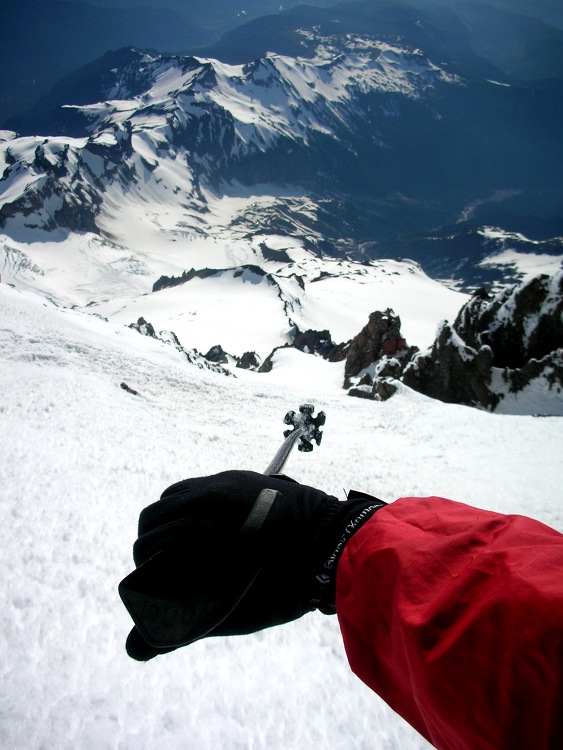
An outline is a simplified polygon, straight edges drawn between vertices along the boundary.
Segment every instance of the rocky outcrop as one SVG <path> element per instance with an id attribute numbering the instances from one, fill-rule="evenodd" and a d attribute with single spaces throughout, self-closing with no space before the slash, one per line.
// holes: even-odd
<path id="1" fill-rule="evenodd" d="M 221 272 L 220 271 L 209 268 L 196 270 L 193 268 L 188 271 L 184 271 L 181 276 L 172 276 L 170 277 L 163 275 L 153 284 L 152 291 L 157 292 L 163 289 L 169 288 L 181 285 L 195 278 L 204 279 L 217 274 Z"/>
<path id="2" fill-rule="evenodd" d="M 495 294 L 482 290 L 477 291 L 460 311 L 454 323 L 442 321 L 434 344 L 424 352 L 409 346 L 401 330 L 401 319 L 390 309 L 372 312 L 365 327 L 350 341 L 335 345 L 329 330 L 293 331 L 292 342 L 276 348 L 262 363 L 254 351 L 245 352 L 241 357 L 230 355 L 218 345 L 211 348 L 204 357 L 196 351 L 185 352 L 172 332 L 155 332 L 153 326 L 142 318 L 132 326 L 141 332 L 172 344 L 184 352 L 192 363 L 226 374 L 234 367 L 266 373 L 272 369 L 275 354 L 279 349 L 292 348 L 335 362 L 345 361 L 343 386 L 351 396 L 380 401 L 389 400 L 402 384 L 427 396 L 449 403 L 456 403 L 488 410 L 509 411 L 517 407 L 517 413 L 563 414 L 563 271 L 551 277 L 543 275 Z M 239 273 L 252 273 L 252 267 L 243 267 Z"/>
<path id="3" fill-rule="evenodd" d="M 285 344 L 274 348 L 270 354 L 266 357 L 260 366 L 258 372 L 263 373 L 268 373 L 272 371 L 273 367 L 273 363 L 274 357 L 277 351 L 281 349 L 289 348 L 290 346 L 289 344 Z"/>
<path id="4" fill-rule="evenodd" d="M 304 332 L 297 332 L 294 337 L 292 344 L 293 347 L 306 353 L 319 355 L 326 359 L 330 359 L 338 347 L 333 341 L 329 330 L 318 331 L 310 329 Z"/>
<path id="5" fill-rule="evenodd" d="M 401 321 L 390 308 L 382 312 L 376 311 L 371 314 L 366 325 L 358 335 L 349 341 L 339 344 L 334 343 L 329 330 L 316 331 L 311 329 L 304 332 L 297 331 L 294 335 L 292 343 L 278 347 L 264 360 L 258 372 L 266 373 L 271 371 L 275 354 L 279 349 L 292 348 L 321 357 L 331 362 L 345 361 L 345 373 L 344 388 L 348 389 L 349 395 L 368 399 L 385 400 L 395 393 L 396 387 L 393 381 L 400 376 L 406 364 L 418 349 L 408 346 L 400 331 Z"/>
<path id="6" fill-rule="evenodd" d="M 388 308 L 384 312 L 376 311 L 370 314 L 368 323 L 356 337 L 351 341 L 346 354 L 345 375 L 344 387 L 350 387 L 353 383 L 353 379 L 364 374 L 375 364 L 385 362 L 390 358 L 394 359 L 408 357 L 409 351 L 406 341 L 400 331 L 401 323 L 400 318 L 394 314 L 393 310 Z"/>
<path id="7" fill-rule="evenodd" d="M 436 339 L 430 350 L 415 357 L 406 367 L 402 379 L 404 384 L 428 396 L 449 403 L 458 403 L 490 409 L 494 408 L 500 398 L 491 390 L 493 353 L 490 347 L 484 345 L 477 349 L 467 346 L 448 322 L 444 321 L 441 326 Z"/>
<path id="8" fill-rule="evenodd" d="M 206 360 L 212 363 L 217 364 L 227 364 L 229 361 L 229 356 L 220 345 L 213 345 L 205 355 L 203 355 Z"/>
<path id="9" fill-rule="evenodd" d="M 477 291 L 461 310 L 453 324 L 443 320 L 432 348 L 422 352 L 408 348 L 400 330 L 400 321 L 391 310 L 371 314 L 368 324 L 347 346 L 344 386 L 352 396 L 384 401 L 396 392 L 399 382 L 427 396 L 449 403 L 457 403 L 493 411 L 510 409 L 509 403 L 518 402 L 518 413 L 538 413 L 563 414 L 563 271 L 551 277 L 542 275 L 494 295 L 482 289 Z"/>
<path id="10" fill-rule="evenodd" d="M 131 323 L 128 327 L 133 329 L 137 331 L 143 335 L 148 336 L 153 338 L 157 338 L 156 332 L 152 324 L 148 322 L 141 316 L 136 323 Z"/>
<path id="11" fill-rule="evenodd" d="M 100 233 L 96 219 L 103 201 L 100 182 L 82 160 L 88 147 L 45 138 L 33 151 L 15 154 L 11 152 L 5 161 L 6 167 L 0 177 L 0 228 L 6 227 L 13 218 L 23 219 L 24 226 L 35 229 L 39 228 L 49 231 L 60 228 L 70 231 Z M 15 185 L 25 185 L 25 189 L 20 191 L 9 188 Z M 33 174 L 33 181 L 28 179 Z"/>
<path id="12" fill-rule="evenodd" d="M 130 387 L 127 383 L 123 382 L 120 385 L 121 388 L 132 395 L 139 395 L 138 391 Z"/>
<path id="13" fill-rule="evenodd" d="M 549 413 L 563 414 L 563 399 L 558 399 L 558 394 L 563 395 L 563 271 L 553 276 L 540 275 L 520 285 L 506 289 L 495 295 L 479 289 L 460 311 L 453 326 L 444 321 L 431 349 L 414 357 L 405 369 L 402 379 L 406 385 L 433 398 L 493 410 L 517 396 L 534 390 L 534 398 L 530 402 L 530 410 L 541 404 L 543 391 Z"/>
<path id="14" fill-rule="evenodd" d="M 383 312 L 377 311 L 370 314 L 367 324 L 358 335 L 345 345 L 339 347 L 345 357 L 344 388 L 348 389 L 349 395 L 361 398 L 384 401 L 391 397 L 397 390 L 396 380 L 401 377 L 404 368 L 418 348 L 409 346 L 401 332 L 401 320 L 389 307 Z"/>
<path id="15" fill-rule="evenodd" d="M 140 317 L 137 322 L 129 325 L 129 328 L 137 331 L 143 335 L 148 336 L 173 347 L 183 354 L 189 363 L 201 369 L 209 370 L 216 373 L 228 376 L 233 375 L 230 371 L 217 362 L 210 361 L 196 349 L 185 349 L 174 332 L 170 331 L 162 331 L 156 332 L 153 325 L 142 317 Z M 221 349 L 221 347 L 215 347 L 214 348 Z"/>
<path id="16" fill-rule="evenodd" d="M 272 352 L 266 357 L 260 366 L 259 372 L 264 373 L 269 373 L 272 369 L 274 356 L 279 349 L 290 348 L 294 348 L 305 353 L 319 356 L 332 362 L 343 361 L 346 356 L 346 352 L 350 342 L 343 344 L 335 345 L 329 330 L 318 331 L 313 329 L 309 329 L 303 332 L 296 328 L 293 334 L 292 342 L 274 348 Z"/>
<path id="17" fill-rule="evenodd" d="M 563 401 L 563 349 L 560 348 L 540 359 L 531 359 L 521 368 L 513 370 L 508 369 L 503 372 L 503 380 L 507 385 L 510 393 L 518 394 L 535 382 L 541 379 L 545 381 L 546 387 L 556 392 L 560 393 Z"/>
<path id="18" fill-rule="evenodd" d="M 523 367 L 531 359 L 539 360 L 559 348 L 563 347 L 563 272 L 554 276 L 540 275 L 519 286 L 508 288 L 495 296 L 480 289 L 461 310 L 454 324 L 454 329 L 468 345 L 477 348 L 483 344 L 491 347 L 494 357 L 494 366 L 513 369 Z"/>
<path id="19" fill-rule="evenodd" d="M 243 354 L 240 358 L 237 358 L 237 362 L 236 367 L 242 369 L 254 371 L 259 371 L 261 365 L 261 361 L 259 356 L 253 351 L 248 351 Z"/>
<path id="20" fill-rule="evenodd" d="M 228 367 L 233 365 L 237 368 L 255 371 L 259 371 L 261 364 L 261 358 L 253 351 L 245 352 L 241 357 L 235 356 L 226 352 L 221 345 L 213 345 L 204 356 L 205 360 L 211 363 Z"/>

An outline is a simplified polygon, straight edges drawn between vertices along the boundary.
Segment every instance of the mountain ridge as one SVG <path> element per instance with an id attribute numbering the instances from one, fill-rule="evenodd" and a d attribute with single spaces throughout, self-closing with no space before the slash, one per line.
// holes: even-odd
<path id="1" fill-rule="evenodd" d="M 349 239 L 370 254 L 380 241 L 454 222 L 472 202 L 480 212 L 488 194 L 502 195 L 497 208 L 528 203 L 528 213 L 543 211 L 547 220 L 561 190 L 556 168 L 563 160 L 558 128 L 563 116 L 563 84 L 537 88 L 457 75 L 419 51 L 396 47 L 372 37 L 316 37 L 318 57 L 290 58 L 273 54 L 238 67 L 204 58 L 172 56 L 129 49 L 109 54 L 60 95 L 59 119 L 51 132 L 68 134 L 60 142 L 37 127 L 30 132 L 44 132 L 45 138 L 14 139 L 3 147 L 6 168 L 0 185 L 9 196 L 1 210 L 1 223 L 13 223 L 10 217 L 33 210 L 40 185 L 50 181 L 49 196 L 60 194 L 63 169 L 68 170 L 73 187 L 82 185 L 75 201 L 72 187 L 67 189 L 51 225 L 100 230 L 97 218 L 111 186 L 129 182 L 127 195 L 145 186 L 158 202 L 193 208 L 187 226 L 198 232 L 209 216 L 209 190 L 219 198 L 277 183 L 277 193 L 289 190 L 292 199 L 272 199 L 271 221 L 265 212 L 246 218 L 249 231 L 262 232 L 296 225 L 322 251 L 342 252 Z M 27 186 L 19 198 L 12 189 L 17 177 Z M 180 190 L 185 198 L 180 202 L 173 196 Z M 162 182 L 170 184 L 167 195 L 163 193 Z"/>
<path id="2" fill-rule="evenodd" d="M 235 12 L 230 3 L 219 10 L 222 15 L 212 18 L 219 9 L 218 3 L 192 3 L 187 17 L 185 4 L 171 2 L 157 5 L 148 2 L 144 8 L 137 7 L 135 2 L 62 2 L 58 0 L 0 0 L 0 28 L 5 36 L 0 38 L 7 59 L 0 87 L 0 126 L 18 130 L 14 124 L 30 117 L 32 101 L 49 95 L 50 87 L 85 63 L 110 50 L 127 45 L 172 52 L 222 58 L 226 62 L 243 63 L 272 51 L 282 54 L 305 55 L 304 41 L 295 34 L 300 25 L 334 27 L 335 21 L 354 32 L 376 32 L 394 43 L 416 45 L 435 55 L 460 59 L 467 70 L 470 63 L 483 73 L 492 66 L 501 67 L 505 75 L 532 79 L 563 75 L 562 59 L 563 16 L 547 3 L 543 9 L 524 0 L 515 6 L 496 0 L 477 4 L 453 0 L 368 0 L 343 3 L 317 1 L 304 7 L 293 1 L 280 7 L 273 3 L 257 3 Z"/>

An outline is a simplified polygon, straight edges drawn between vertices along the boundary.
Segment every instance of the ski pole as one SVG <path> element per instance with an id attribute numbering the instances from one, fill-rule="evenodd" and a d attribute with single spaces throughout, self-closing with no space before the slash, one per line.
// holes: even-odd
<path id="1" fill-rule="evenodd" d="M 317 416 L 313 418 L 314 406 L 310 404 L 304 404 L 299 407 L 298 415 L 293 411 L 288 412 L 283 420 L 285 424 L 292 425 L 293 429 L 284 431 L 285 439 L 263 474 L 270 476 L 281 472 L 295 444 L 299 441 L 298 450 L 308 452 L 313 450 L 313 442 L 319 445 L 322 438 L 320 427 L 325 424 L 326 416 L 324 412 L 319 412 Z"/>

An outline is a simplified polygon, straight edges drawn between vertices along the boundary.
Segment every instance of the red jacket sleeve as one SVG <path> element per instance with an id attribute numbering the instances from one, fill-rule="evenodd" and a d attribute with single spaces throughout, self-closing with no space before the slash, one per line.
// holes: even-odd
<path id="1" fill-rule="evenodd" d="M 501 515 L 440 498 L 402 498 L 380 510 L 348 542 L 338 565 L 336 608 L 351 669 L 439 750 L 563 750 L 563 535 L 536 521 L 520 516 Z"/>

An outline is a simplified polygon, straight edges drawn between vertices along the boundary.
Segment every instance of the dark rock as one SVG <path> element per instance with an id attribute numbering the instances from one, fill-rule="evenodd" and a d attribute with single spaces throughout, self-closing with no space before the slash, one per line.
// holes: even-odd
<path id="1" fill-rule="evenodd" d="M 296 326 L 291 333 L 292 337 L 292 343 L 279 346 L 274 348 L 272 352 L 266 357 L 260 366 L 259 372 L 263 373 L 267 373 L 271 371 L 273 364 L 273 357 L 278 350 L 284 348 L 295 348 L 305 353 L 321 356 L 328 361 L 333 362 L 344 361 L 350 342 L 338 345 L 334 343 L 329 330 L 318 331 L 311 328 L 302 333 Z"/>
<path id="2" fill-rule="evenodd" d="M 261 361 L 257 354 L 253 351 L 243 353 L 242 357 L 238 358 L 237 365 L 238 368 L 255 371 L 259 371 L 261 363 Z"/>
<path id="3" fill-rule="evenodd" d="M 123 381 L 120 385 L 121 388 L 127 392 L 133 395 L 138 395 L 138 391 L 137 391 L 133 389 L 124 382 Z"/>
<path id="4" fill-rule="evenodd" d="M 372 389 L 365 386 L 360 386 L 356 387 L 348 389 L 348 395 L 354 397 L 366 399 L 373 400 L 373 393 Z"/>
<path id="5" fill-rule="evenodd" d="M 234 278 L 238 278 L 246 273 L 247 275 L 251 274 L 261 279 L 270 276 L 266 271 L 259 266 L 252 264 L 245 264 L 235 269 L 234 274 Z"/>
<path id="6" fill-rule="evenodd" d="M 406 366 L 402 378 L 404 384 L 426 395 L 448 403 L 456 403 L 493 409 L 500 399 L 490 388 L 492 376 L 493 352 L 487 345 L 476 349 L 466 345 L 446 320 L 442 325 L 437 338 L 429 352 L 419 354 Z"/>
<path id="7" fill-rule="evenodd" d="M 203 355 L 205 359 L 211 362 L 219 364 L 224 364 L 228 362 L 228 355 L 223 349 L 220 345 L 213 345 L 205 355 Z"/>
<path id="8" fill-rule="evenodd" d="M 67 143 L 56 157 L 47 158 L 43 144 L 36 146 L 34 157 L 34 163 L 36 167 L 47 173 L 51 172 L 58 180 L 68 175 L 67 163 L 69 147 Z"/>
<path id="9" fill-rule="evenodd" d="M 345 360 L 352 344 L 352 340 L 336 345 L 335 349 L 328 354 L 325 358 L 330 362 L 339 362 Z"/>
<path id="10" fill-rule="evenodd" d="M 556 393 L 563 393 L 563 273 L 559 272 L 552 277 L 541 275 L 516 287 L 506 289 L 495 295 L 483 289 L 478 290 L 460 311 L 453 326 L 445 321 L 431 350 L 416 356 L 403 372 L 402 381 L 408 386 L 428 396 L 447 402 L 464 404 L 494 410 L 506 395 L 520 393 L 530 386 L 538 385 L 530 404 L 541 402 L 541 392 L 555 389 Z M 552 409 L 553 397 L 549 405 Z"/>
<path id="11" fill-rule="evenodd" d="M 213 269 L 202 269 L 196 270 L 193 268 L 188 271 L 184 271 L 180 277 L 172 276 L 161 276 L 153 285 L 152 291 L 156 292 L 166 288 L 178 286 L 187 282 L 195 278 L 203 279 L 214 275 L 221 272 Z"/>
<path id="12" fill-rule="evenodd" d="M 369 376 L 363 377 L 358 386 L 348 389 L 348 395 L 354 397 L 379 401 L 386 401 L 397 392 L 398 387 L 394 379 L 385 377 L 376 377 L 373 382 Z"/>
<path id="13" fill-rule="evenodd" d="M 376 311 L 370 314 L 368 323 L 356 337 L 350 342 L 346 355 L 345 375 L 344 388 L 350 387 L 352 383 L 351 379 L 359 374 L 365 369 L 387 356 L 392 357 L 407 350 L 407 344 L 400 331 L 401 324 L 400 319 L 389 307 L 385 312 Z"/>
<path id="14" fill-rule="evenodd" d="M 558 393 L 563 393 L 563 349 L 557 349 L 539 360 L 535 359 L 531 359 L 521 368 L 514 370 L 506 369 L 503 374 L 504 381 L 508 384 L 510 392 L 517 393 L 523 390 L 535 380 L 539 378 L 545 379 L 549 389 L 554 388 Z"/>
<path id="15" fill-rule="evenodd" d="M 297 332 L 294 337 L 293 342 L 293 347 L 306 353 L 317 354 L 328 360 L 331 355 L 338 346 L 332 340 L 329 330 L 318 331 L 310 329 L 304 332 Z"/>
<path id="16" fill-rule="evenodd" d="M 152 324 L 148 322 L 141 316 L 136 323 L 129 324 L 129 328 L 136 330 L 143 335 L 148 336 L 153 338 L 157 338 L 155 330 Z"/>
<path id="17" fill-rule="evenodd" d="M 270 354 L 266 357 L 260 366 L 258 370 L 259 373 L 268 373 L 272 371 L 273 365 L 273 358 L 277 351 L 281 349 L 290 348 L 290 344 L 285 344 L 274 348 Z"/>
<path id="18" fill-rule="evenodd" d="M 137 331 L 143 335 L 148 336 L 162 342 L 164 344 L 172 346 L 184 356 L 189 363 L 194 365 L 200 369 L 209 370 L 216 373 L 228 376 L 234 375 L 220 363 L 220 359 L 216 361 L 211 360 L 204 356 L 196 349 L 187 350 L 182 345 L 176 334 L 172 331 L 162 331 L 156 332 L 152 324 L 148 322 L 141 316 L 137 322 L 129 325 L 129 328 Z M 227 356 L 219 345 L 211 348 L 210 352 L 216 351 L 216 356 L 220 357 L 220 351 Z"/>
<path id="19" fill-rule="evenodd" d="M 417 347 L 409 347 L 401 351 L 400 356 L 388 356 L 382 357 L 376 368 L 376 375 L 380 378 L 400 378 L 405 367 L 415 354 L 419 351 Z"/>
<path id="20" fill-rule="evenodd" d="M 561 322 L 563 313 L 563 272 L 554 276 L 540 275 L 519 286 L 509 288 L 497 295 L 488 294 L 485 290 L 479 290 L 460 311 L 454 323 L 454 329 L 468 345 L 477 348 L 485 344 L 493 350 L 495 367 L 516 369 L 522 367 L 531 359 L 541 359 L 557 348 L 563 347 L 563 326 Z"/>
<path id="21" fill-rule="evenodd" d="M 293 261 L 285 249 L 275 250 L 268 247 L 266 243 L 262 242 L 259 246 L 265 261 L 273 261 L 288 264 Z"/>
<path id="22" fill-rule="evenodd" d="M 373 396 L 374 400 L 382 401 L 386 401 L 398 391 L 398 387 L 391 379 L 379 377 L 375 381 L 373 391 Z"/>

